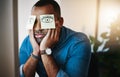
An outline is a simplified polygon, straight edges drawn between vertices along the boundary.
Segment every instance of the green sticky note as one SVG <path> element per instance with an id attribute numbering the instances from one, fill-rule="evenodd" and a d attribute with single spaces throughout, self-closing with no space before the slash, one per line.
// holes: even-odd
<path id="1" fill-rule="evenodd" d="M 52 14 L 47 14 L 43 15 L 40 15 L 41 28 L 42 29 L 55 29 L 55 22 L 54 15 Z"/>
<path id="2" fill-rule="evenodd" d="M 36 16 L 34 15 L 30 15 L 28 19 L 28 20 L 27 24 L 26 29 L 33 29 L 34 24 L 36 19 Z"/>

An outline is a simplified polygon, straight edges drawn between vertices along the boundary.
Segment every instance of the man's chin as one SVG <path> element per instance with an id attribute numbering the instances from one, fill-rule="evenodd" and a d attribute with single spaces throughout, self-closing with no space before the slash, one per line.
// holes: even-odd
<path id="1" fill-rule="evenodd" d="M 40 46 L 40 44 L 42 40 L 43 39 L 37 38 L 36 37 L 36 41 Z"/>

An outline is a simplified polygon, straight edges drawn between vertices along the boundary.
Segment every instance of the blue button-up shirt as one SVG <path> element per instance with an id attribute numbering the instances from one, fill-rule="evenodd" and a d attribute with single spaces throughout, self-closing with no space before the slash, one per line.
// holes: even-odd
<path id="1" fill-rule="evenodd" d="M 62 27 L 60 35 L 60 39 L 58 43 L 56 44 L 54 48 L 52 48 L 52 55 L 60 69 L 58 73 L 57 72 L 57 77 L 87 77 L 88 69 L 90 60 L 91 52 L 91 47 L 88 39 L 85 34 L 78 32 L 72 31 L 72 30 L 65 27 Z M 29 58 L 31 54 L 33 51 L 29 38 L 29 36 L 27 36 L 24 40 L 21 46 L 19 54 L 20 64 L 20 73 L 21 77 L 25 77 L 24 76 L 22 69 L 22 68 L 26 62 Z M 36 72 L 37 72 L 40 77 L 47 77 L 47 74 L 41 60 L 40 60 L 37 66 Z"/>

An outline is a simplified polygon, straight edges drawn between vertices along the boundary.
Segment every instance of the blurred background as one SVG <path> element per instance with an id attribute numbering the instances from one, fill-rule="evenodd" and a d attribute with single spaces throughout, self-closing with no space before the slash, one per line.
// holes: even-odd
<path id="1" fill-rule="evenodd" d="M 120 57 L 119 51 L 120 53 L 120 15 L 120 0 L 74 0 L 55 0 L 60 4 L 62 15 L 62 16 L 64 19 L 64 26 L 68 27 L 78 32 L 82 32 L 86 34 L 90 40 L 91 44 L 91 48 L 92 54 L 88 77 L 120 77 L 120 61 L 119 63 L 120 58 L 119 55 Z M 25 0 L 19 0 L 18 3 L 18 16 L 19 42 L 19 48 L 25 36 L 28 34 L 26 29 L 25 28 L 27 20 L 30 14 L 31 8 L 36 1 L 39 1 L 37 0 L 31 0 L 33 1 Z"/>
<path id="2" fill-rule="evenodd" d="M 90 40 L 91 44 L 91 49 L 92 55 L 90 64 L 88 77 L 120 77 L 120 61 L 119 63 L 120 57 L 120 0 L 55 0 L 60 4 L 61 8 L 62 16 L 64 19 L 64 26 L 68 27 L 78 32 L 82 32 L 86 34 Z M 0 6 L 1 4 L 0 11 L 1 9 L 0 14 L 1 18 L 0 21 L 1 25 L 0 32 L 1 37 L 0 42 L 1 43 L 0 50 L 0 62 L 1 60 L 0 67 L 0 77 L 18 77 L 19 75 L 18 71 L 19 66 L 18 53 L 20 47 L 23 40 L 28 34 L 27 30 L 25 29 L 27 21 L 31 11 L 31 9 L 33 5 L 37 0 L 12 0 L 6 1 L 8 0 L 2 0 L 4 1 L 0 1 Z"/>

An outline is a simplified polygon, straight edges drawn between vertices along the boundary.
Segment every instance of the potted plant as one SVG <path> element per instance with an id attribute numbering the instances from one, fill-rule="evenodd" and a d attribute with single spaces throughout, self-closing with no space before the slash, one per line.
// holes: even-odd
<path id="1" fill-rule="evenodd" d="M 91 44 L 93 51 L 94 56 L 95 54 L 95 58 L 97 58 L 98 65 L 97 65 L 98 67 L 99 77 L 120 77 L 120 61 L 119 63 L 120 59 L 120 15 L 117 20 L 113 23 L 111 24 L 110 28 L 110 32 L 105 32 L 101 33 L 102 42 L 101 40 L 100 42 L 97 38 L 96 40 L 95 37 L 91 36 L 90 37 Z M 102 44 L 103 48 L 102 48 L 100 53 L 98 50 L 98 49 Z"/>

